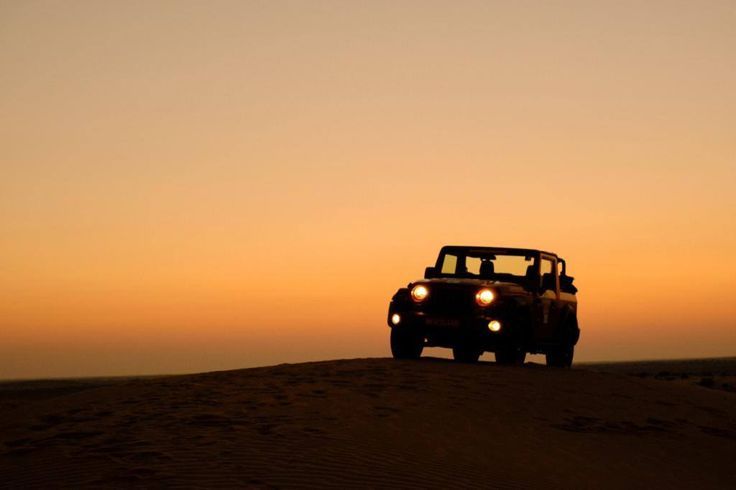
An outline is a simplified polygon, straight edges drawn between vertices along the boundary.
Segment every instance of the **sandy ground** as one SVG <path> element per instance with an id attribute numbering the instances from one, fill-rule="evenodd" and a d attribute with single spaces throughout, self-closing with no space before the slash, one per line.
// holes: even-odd
<path id="1" fill-rule="evenodd" d="M 653 378 L 658 380 L 673 381 L 736 393 L 736 358 L 712 358 L 710 359 L 666 360 L 606 363 L 585 364 L 578 366 L 598 371 L 628 374 L 644 378 Z"/>
<path id="2" fill-rule="evenodd" d="M 489 363 L 465 365 L 446 360 L 396 361 L 388 359 L 363 359 L 290 365 L 193 375 L 135 379 L 110 379 L 0 383 L 0 487 L 38 487 L 334 487 L 635 488 L 736 488 L 736 394 L 721 386 L 736 373 L 736 359 L 720 360 L 722 366 L 706 371 L 702 363 L 685 366 L 680 362 L 585 365 L 568 371 L 530 364 L 520 367 L 504 367 Z M 698 381 L 711 376 L 713 384 Z"/>

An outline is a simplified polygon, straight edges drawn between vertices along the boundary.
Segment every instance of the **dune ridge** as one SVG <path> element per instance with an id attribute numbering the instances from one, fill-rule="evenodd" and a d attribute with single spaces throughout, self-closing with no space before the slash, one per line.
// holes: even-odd
<path id="1" fill-rule="evenodd" d="M 168 487 L 400 487 L 591 488 L 733 488 L 736 481 L 736 394 L 637 376 L 586 369 L 552 369 L 532 364 L 510 368 L 489 363 L 467 365 L 431 358 L 414 362 L 374 359 L 328 361 L 179 376 L 113 380 L 67 385 L 59 382 L 34 391 L 31 383 L 14 390 L 7 384 L 0 389 L 0 485 L 10 487 L 88 487 L 111 486 Z"/>

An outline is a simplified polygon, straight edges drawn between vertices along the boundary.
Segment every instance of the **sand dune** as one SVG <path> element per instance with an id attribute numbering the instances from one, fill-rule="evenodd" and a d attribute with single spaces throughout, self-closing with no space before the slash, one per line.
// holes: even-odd
<path id="1" fill-rule="evenodd" d="M 542 366 L 504 367 L 489 363 L 465 365 L 437 359 L 401 362 L 385 358 L 310 363 L 193 375 L 140 379 L 7 383 L 0 386 L 0 487 L 63 486 L 334 487 L 370 487 L 603 488 L 736 488 L 736 395 L 730 392 L 636 376 L 583 369 L 550 369 Z"/>

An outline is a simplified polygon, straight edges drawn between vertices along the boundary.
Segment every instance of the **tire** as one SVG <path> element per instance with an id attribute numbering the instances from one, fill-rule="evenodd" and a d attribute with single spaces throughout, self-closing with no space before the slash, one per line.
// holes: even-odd
<path id="1" fill-rule="evenodd" d="M 453 357 L 455 361 L 465 363 L 477 363 L 482 352 L 477 349 L 471 347 L 463 346 L 454 346 L 453 349 Z"/>
<path id="2" fill-rule="evenodd" d="M 568 316 L 565 322 L 565 327 L 559 340 L 560 346 L 546 354 L 546 362 L 547 366 L 567 368 L 572 366 L 574 354 L 574 347 L 579 339 L 580 333 L 576 316 Z"/>
<path id="3" fill-rule="evenodd" d="M 392 355 L 394 359 L 419 359 L 422 353 L 424 345 L 424 339 L 411 330 L 404 328 L 397 328 L 395 327 L 391 329 L 390 343 Z"/>
<path id="4" fill-rule="evenodd" d="M 568 345 L 547 353 L 546 356 L 546 366 L 567 368 L 571 367 L 574 355 L 574 346 Z"/>
<path id="5" fill-rule="evenodd" d="M 503 365 L 523 365 L 526 357 L 526 353 L 523 349 L 516 347 L 508 347 L 496 351 L 495 354 L 496 363 Z"/>

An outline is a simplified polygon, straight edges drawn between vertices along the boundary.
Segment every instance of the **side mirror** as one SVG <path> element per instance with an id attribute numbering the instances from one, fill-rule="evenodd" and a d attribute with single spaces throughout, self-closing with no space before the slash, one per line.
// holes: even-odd
<path id="1" fill-rule="evenodd" d="M 560 287 L 561 291 L 570 293 L 574 294 L 579 290 L 573 284 L 574 280 L 573 276 L 561 275 L 559 279 L 560 279 Z"/>
<path id="2" fill-rule="evenodd" d="M 430 279 L 436 277 L 437 275 L 437 271 L 435 267 L 426 267 L 425 271 L 424 276 L 426 279 Z"/>

